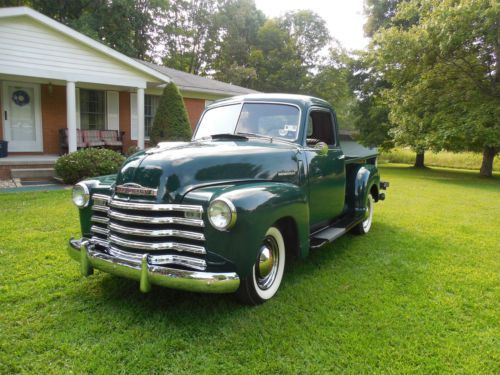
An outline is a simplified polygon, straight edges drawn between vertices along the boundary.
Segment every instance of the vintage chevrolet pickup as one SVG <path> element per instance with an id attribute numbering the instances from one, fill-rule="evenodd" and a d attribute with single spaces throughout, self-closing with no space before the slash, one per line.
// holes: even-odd
<path id="1" fill-rule="evenodd" d="M 148 292 L 152 284 L 191 291 L 236 294 L 244 303 L 258 304 L 270 299 L 276 294 L 282 280 L 286 258 L 294 256 L 305 257 L 311 248 L 316 248 L 332 241 L 350 230 L 360 234 L 368 233 L 372 224 L 374 203 L 385 198 L 383 191 L 389 184 L 381 181 L 376 164 L 377 150 L 365 148 L 351 141 L 343 141 L 340 136 L 334 111 L 327 102 L 313 97 L 278 94 L 253 94 L 218 101 L 207 107 L 199 122 L 191 142 L 166 142 L 128 157 L 117 175 L 98 177 L 79 182 L 73 189 L 73 201 L 79 209 L 82 238 L 69 240 L 69 255 L 79 262 L 82 275 L 91 275 L 95 269 L 140 281 L 140 291 Z"/>

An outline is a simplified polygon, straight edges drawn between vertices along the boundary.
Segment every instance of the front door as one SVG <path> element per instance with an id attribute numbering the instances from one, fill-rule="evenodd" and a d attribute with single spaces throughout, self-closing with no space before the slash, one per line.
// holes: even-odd
<path id="1" fill-rule="evenodd" d="M 344 156 L 336 137 L 334 128 L 333 116 L 329 109 L 317 108 L 313 108 L 308 116 L 307 137 L 307 143 L 309 147 L 305 149 L 308 170 L 309 188 L 310 222 L 312 228 L 323 226 L 342 213 L 345 201 L 345 179 Z"/>
<path id="2" fill-rule="evenodd" d="M 42 131 L 40 104 L 40 86 L 36 84 L 7 82 L 3 82 L 2 104 L 3 116 L 4 139 L 9 142 L 8 147 L 9 152 L 39 152 L 43 151 Z"/>

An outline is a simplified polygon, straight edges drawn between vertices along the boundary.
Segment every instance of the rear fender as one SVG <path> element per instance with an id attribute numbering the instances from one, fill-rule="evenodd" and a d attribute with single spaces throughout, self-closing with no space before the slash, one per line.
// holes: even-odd
<path id="1" fill-rule="evenodd" d="M 305 192 L 298 186 L 286 183 L 261 182 L 263 183 L 249 183 L 234 185 L 202 188 L 192 191 L 185 196 L 183 203 L 195 203 L 204 205 L 205 234 L 207 250 L 215 253 L 228 260 L 235 265 L 237 273 L 242 277 L 248 275 L 257 258 L 262 242 L 269 227 L 282 218 L 291 218 L 295 224 L 299 243 L 298 252 L 300 256 L 306 256 L 309 250 L 309 211 Z M 220 197 L 228 199 L 236 206 L 237 218 L 235 226 L 226 231 L 220 231 L 212 227 L 207 216 L 207 212 L 210 202 Z"/>
<path id="2" fill-rule="evenodd" d="M 380 181 L 380 176 L 378 170 L 375 165 L 369 164 L 364 165 L 360 165 L 354 172 L 350 174 L 350 178 L 354 178 L 350 185 L 353 187 L 353 194 L 351 195 L 352 205 L 356 215 L 364 215 L 366 210 L 366 204 L 368 196 L 371 192 L 375 201 L 378 201 L 378 196 Z"/>

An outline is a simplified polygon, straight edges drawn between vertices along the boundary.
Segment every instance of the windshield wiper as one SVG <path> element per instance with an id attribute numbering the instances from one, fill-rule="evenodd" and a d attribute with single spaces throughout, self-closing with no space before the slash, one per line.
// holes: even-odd
<path id="1" fill-rule="evenodd" d="M 213 139 L 229 138 L 232 139 L 238 139 L 249 140 L 247 139 L 249 138 L 242 134 L 240 136 L 239 132 L 238 134 L 228 133 L 222 133 L 218 134 L 214 134 L 210 136 Z"/>
<path id="2" fill-rule="evenodd" d="M 225 139 L 223 138 L 231 139 L 248 140 L 248 138 L 246 136 L 229 133 L 218 133 L 220 134 L 215 134 L 207 136 L 206 136 L 196 139 L 197 141 L 201 141 L 213 139 Z"/>

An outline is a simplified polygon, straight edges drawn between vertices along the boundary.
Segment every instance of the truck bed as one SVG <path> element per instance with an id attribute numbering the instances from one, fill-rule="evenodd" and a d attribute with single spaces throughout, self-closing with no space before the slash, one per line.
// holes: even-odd
<path id="1" fill-rule="evenodd" d="M 360 160 L 365 160 L 375 158 L 378 154 L 377 148 L 369 148 L 365 147 L 358 143 L 353 140 L 341 140 L 340 144 L 345 156 L 345 163 L 348 164 L 353 163 Z"/>

